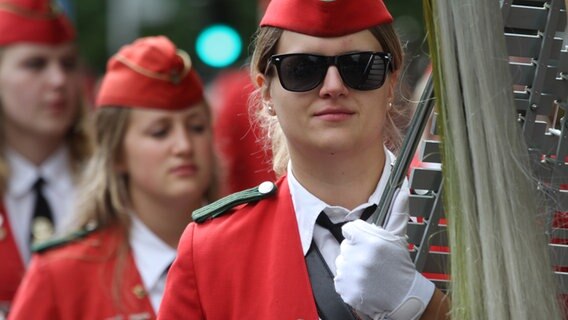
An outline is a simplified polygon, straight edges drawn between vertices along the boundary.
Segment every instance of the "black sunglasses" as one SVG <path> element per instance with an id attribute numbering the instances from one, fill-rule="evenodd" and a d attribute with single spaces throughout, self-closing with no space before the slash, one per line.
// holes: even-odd
<path id="1" fill-rule="evenodd" d="M 282 87 L 287 90 L 294 92 L 304 92 L 312 90 L 322 83 L 330 66 L 336 66 L 344 83 L 350 88 L 364 91 L 378 89 L 384 84 L 389 65 L 392 59 L 390 53 L 378 52 L 356 52 L 335 56 L 326 56 L 311 54 L 298 53 L 275 55 L 270 58 L 269 63 L 275 65 Z"/>

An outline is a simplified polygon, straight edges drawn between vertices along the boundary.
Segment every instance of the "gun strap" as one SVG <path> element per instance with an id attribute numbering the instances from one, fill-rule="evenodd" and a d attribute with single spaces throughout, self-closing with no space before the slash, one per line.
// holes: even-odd
<path id="1" fill-rule="evenodd" d="M 335 290 L 333 279 L 333 275 L 322 256 L 313 239 L 311 245 L 305 258 L 316 304 L 319 316 L 322 320 L 355 320 L 359 319 L 348 305 L 347 306 Z"/>

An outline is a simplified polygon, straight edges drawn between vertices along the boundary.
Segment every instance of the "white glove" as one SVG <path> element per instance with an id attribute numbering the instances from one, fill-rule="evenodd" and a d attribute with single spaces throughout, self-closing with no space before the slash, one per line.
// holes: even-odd
<path id="1" fill-rule="evenodd" d="M 355 220 L 344 225 L 342 229 L 345 240 L 341 243 L 339 255 L 336 260 L 336 275 L 334 279 L 336 291 L 346 303 L 374 319 L 383 319 L 387 317 L 394 320 L 406 320 L 419 318 L 428 304 L 434 292 L 434 284 L 417 272 L 409 254 L 406 239 L 391 233 L 378 226 L 359 220 Z"/>
<path id="2" fill-rule="evenodd" d="M 392 206 L 389 211 L 390 213 L 386 225 L 384 229 L 395 235 L 404 236 L 407 232 L 407 226 L 409 218 L 409 198 L 410 192 L 408 188 L 408 183 L 406 179 L 401 188 L 397 190 L 393 198 Z"/>

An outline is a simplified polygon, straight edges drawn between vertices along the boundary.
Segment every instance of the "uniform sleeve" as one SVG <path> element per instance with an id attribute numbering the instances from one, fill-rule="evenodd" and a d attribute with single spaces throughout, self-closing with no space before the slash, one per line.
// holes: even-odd
<path id="1" fill-rule="evenodd" d="M 178 255 L 168 273 L 164 295 L 158 314 L 158 319 L 205 319 L 201 306 L 193 256 L 193 238 L 195 227 L 195 223 L 190 223 L 181 238 L 178 247 Z"/>
<path id="2" fill-rule="evenodd" d="M 45 260 L 45 258 L 39 255 L 35 255 L 32 259 L 28 269 L 19 287 L 9 313 L 8 319 L 12 320 L 29 319 L 60 319 L 55 302 L 57 299 L 55 296 L 54 285 L 49 268 L 49 264 Z"/>

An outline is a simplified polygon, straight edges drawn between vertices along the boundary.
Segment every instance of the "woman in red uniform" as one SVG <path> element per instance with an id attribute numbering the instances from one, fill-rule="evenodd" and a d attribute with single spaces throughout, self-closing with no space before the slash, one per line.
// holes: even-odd
<path id="1" fill-rule="evenodd" d="M 214 162 L 210 110 L 204 99 L 201 81 L 192 66 L 189 56 L 164 36 L 142 38 L 125 46 L 110 59 L 97 99 L 95 118 L 96 153 L 86 168 L 84 182 L 81 186 L 79 231 L 60 241 L 48 243 L 38 250 L 16 296 L 10 316 L 15 319 L 154 319 L 163 293 L 166 273 L 175 256 L 180 235 L 191 218 L 189 213 L 214 198 Z"/>
<path id="2" fill-rule="evenodd" d="M 282 176 L 275 185 L 269 182 L 217 202 L 192 214 L 196 222 L 189 225 L 181 239 L 177 258 L 170 271 L 159 319 L 166 319 L 356 319 L 440 319 L 446 316 L 447 304 L 443 294 L 413 268 L 404 236 L 408 219 L 408 189 L 403 188 L 395 199 L 386 228 L 363 221 L 379 202 L 390 173 L 393 156 L 389 149 L 399 145 L 400 133 L 394 125 L 398 109 L 393 104 L 397 77 L 402 63 L 402 48 L 392 26 L 392 17 L 381 0 L 342 1 L 338 0 L 271 0 L 260 25 L 251 62 L 252 78 L 258 86 L 259 101 L 262 105 L 260 119 L 271 137 L 275 172 Z M 341 229 L 335 224 L 347 222 Z"/>
<path id="3" fill-rule="evenodd" d="M 34 242 L 44 240 L 56 232 L 61 231 L 70 218 L 75 197 L 75 181 L 83 162 L 90 153 L 90 145 L 83 122 L 85 111 L 82 101 L 80 72 L 78 66 L 78 55 L 75 43 L 75 30 L 65 16 L 47 0 L 0 0 L 0 262 L 0 319 L 8 309 L 30 258 L 30 247 Z"/>

